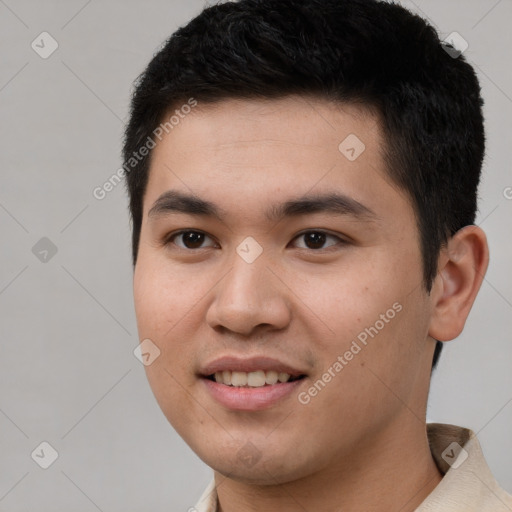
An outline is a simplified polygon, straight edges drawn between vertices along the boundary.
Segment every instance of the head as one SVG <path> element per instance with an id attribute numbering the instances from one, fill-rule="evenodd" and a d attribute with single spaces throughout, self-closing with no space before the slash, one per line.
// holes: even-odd
<path id="1" fill-rule="evenodd" d="M 151 338 L 162 354 L 146 371 L 161 408 L 180 434 L 207 463 L 228 473 L 236 460 L 221 454 L 239 453 L 241 440 L 251 440 L 266 471 L 283 470 L 283 479 L 303 476 L 306 466 L 326 464 L 332 454 L 316 439 L 298 456 L 295 449 L 305 430 L 322 432 L 326 413 L 341 416 L 348 406 L 353 413 L 352 426 L 341 427 L 348 444 L 336 448 L 344 454 L 359 436 L 382 429 L 404 415 L 404 404 L 419 403 L 416 416 L 423 417 L 430 373 L 439 358 L 442 344 L 460 333 L 488 263 L 484 235 L 473 225 L 477 204 L 477 191 L 484 152 L 482 104 L 477 76 L 462 55 L 454 60 L 442 46 L 435 30 L 419 17 L 396 4 L 366 0 L 242 0 L 209 7 L 169 38 L 136 82 L 123 150 L 133 228 L 134 291 L 140 339 Z M 202 372 L 215 370 L 215 358 L 229 353 L 271 356 L 286 360 L 301 376 L 294 384 L 298 399 L 279 410 L 233 411 L 208 399 Z M 291 236 L 317 225 L 341 238 L 341 248 L 312 257 L 312 247 L 290 248 Z M 195 197 L 193 201 L 161 196 L 169 189 Z M 179 228 L 197 231 L 187 242 L 175 237 Z M 322 201 L 343 214 L 330 217 L 317 203 Z M 287 217 L 267 215 L 288 201 Z M 321 201 L 288 203 L 316 192 Z M 258 256 L 250 262 L 243 258 L 244 247 Z M 240 470 L 240 478 L 250 479 L 248 466 Z M 202 432 L 220 443 L 202 442 Z M 355 406 L 364 395 L 367 404 Z M 285 437 L 273 430 L 278 424 Z M 283 456 L 291 463 L 278 465 Z M 346 354 L 343 364 L 336 356 Z"/>

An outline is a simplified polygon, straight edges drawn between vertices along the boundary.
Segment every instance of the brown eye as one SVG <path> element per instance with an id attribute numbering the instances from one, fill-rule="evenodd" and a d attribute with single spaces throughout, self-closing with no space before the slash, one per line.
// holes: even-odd
<path id="1" fill-rule="evenodd" d="M 206 238 L 207 239 L 211 237 L 209 237 L 204 233 L 199 231 L 190 230 L 186 231 L 181 231 L 172 235 L 167 241 L 166 244 L 175 243 L 179 247 L 183 249 L 200 249 Z M 181 244 L 174 242 L 174 240 L 181 240 Z"/>
<path id="2" fill-rule="evenodd" d="M 338 242 L 345 243 L 342 239 L 334 235 L 332 235 L 323 231 L 308 231 L 302 233 L 295 238 L 298 239 L 303 239 L 305 246 L 298 248 L 303 248 L 315 250 L 322 249 L 330 247 L 334 245 Z M 331 243 L 329 246 L 323 247 L 326 242 L 329 238 L 335 240 L 335 243 Z"/>
<path id="3" fill-rule="evenodd" d="M 307 248 L 317 249 L 322 248 L 325 242 L 326 238 L 326 234 L 317 232 L 311 232 L 304 235 L 303 234 L 306 245 L 309 247 Z"/>

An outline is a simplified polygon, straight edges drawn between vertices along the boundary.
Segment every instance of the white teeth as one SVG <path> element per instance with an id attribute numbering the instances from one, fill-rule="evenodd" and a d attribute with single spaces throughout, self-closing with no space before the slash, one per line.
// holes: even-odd
<path id="1" fill-rule="evenodd" d="M 283 372 L 271 371 L 266 372 L 261 370 L 251 372 L 225 371 L 214 373 L 215 382 L 236 387 L 262 387 L 266 385 L 273 385 L 279 382 L 284 383 L 290 381 L 291 375 Z"/>
<path id="2" fill-rule="evenodd" d="M 222 382 L 227 385 L 231 385 L 232 379 L 232 372 L 230 371 L 223 371 L 222 374 Z"/>
<path id="3" fill-rule="evenodd" d="M 278 379 L 278 372 L 274 371 L 267 371 L 266 374 L 266 384 L 272 385 L 277 383 Z"/>
<path id="4" fill-rule="evenodd" d="M 247 373 L 243 372 L 232 372 L 231 381 L 231 385 L 237 387 L 242 386 L 246 386 L 247 384 Z"/>
<path id="5" fill-rule="evenodd" d="M 248 373 L 247 378 L 247 383 L 249 387 L 259 387 L 264 386 L 266 381 L 265 372 L 261 371 L 254 371 L 256 372 L 252 372 Z"/>

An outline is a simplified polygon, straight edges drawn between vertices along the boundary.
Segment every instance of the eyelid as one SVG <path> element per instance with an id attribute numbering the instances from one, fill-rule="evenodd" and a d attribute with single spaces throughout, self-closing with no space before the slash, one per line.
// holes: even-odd
<path id="1" fill-rule="evenodd" d="M 178 236 L 190 232 L 199 233 L 210 239 L 214 240 L 212 236 L 205 232 L 199 229 L 191 228 L 183 229 L 172 232 L 165 236 L 162 241 L 162 245 L 166 246 L 173 243 L 173 239 Z M 190 249 L 181 247 L 176 244 L 173 244 L 179 249 L 187 251 L 198 251 L 207 247 L 201 247 L 197 249 Z"/>
<path id="2" fill-rule="evenodd" d="M 301 231 L 292 238 L 291 242 L 304 235 L 311 232 L 324 234 L 328 237 L 332 237 L 337 239 L 338 243 L 319 249 L 312 249 L 305 247 L 299 247 L 297 249 L 319 253 L 327 251 L 331 248 L 333 248 L 351 243 L 350 237 L 336 233 L 336 234 L 328 230 L 320 228 L 309 228 Z M 215 241 L 213 237 L 207 233 L 199 229 L 191 228 L 174 231 L 163 238 L 162 243 L 165 247 L 166 246 L 172 243 L 179 249 L 186 251 L 197 251 L 208 248 L 213 246 L 201 247 L 194 249 L 190 249 L 182 247 L 174 243 L 173 239 L 185 233 L 193 232 L 195 233 L 199 233 L 212 240 Z"/>
<path id="3" fill-rule="evenodd" d="M 311 232 L 324 234 L 329 237 L 329 236 L 338 239 L 338 243 L 329 246 L 321 249 L 314 249 L 304 248 L 300 247 L 299 249 L 304 250 L 320 253 L 323 251 L 327 251 L 332 248 L 338 247 L 340 245 L 345 245 L 350 243 L 349 237 L 320 228 L 308 228 L 296 234 L 292 241 L 292 242 L 303 235 Z"/>

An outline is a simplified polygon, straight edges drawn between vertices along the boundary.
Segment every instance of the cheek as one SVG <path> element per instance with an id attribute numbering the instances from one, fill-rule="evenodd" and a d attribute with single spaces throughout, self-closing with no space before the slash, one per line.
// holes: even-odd
<path id="1" fill-rule="evenodd" d="M 185 269 L 177 265 L 171 265 L 161 256 L 142 253 L 137 263 L 134 275 L 134 302 L 140 341 L 149 337 L 158 347 L 161 354 L 154 364 L 146 367 L 149 380 L 166 381 L 172 379 L 168 383 L 170 391 L 175 387 L 171 376 L 164 370 L 166 369 L 182 383 L 187 386 L 194 380 L 189 369 L 195 364 L 197 347 L 194 343 L 205 314 L 204 303 L 208 290 L 213 286 L 208 273 L 192 269 Z"/>
<path id="2" fill-rule="evenodd" d="M 326 331 L 327 338 L 319 337 L 320 347 L 323 339 L 326 347 L 330 345 L 342 351 L 344 343 L 348 343 L 366 328 L 374 324 L 398 300 L 400 293 L 389 271 L 383 272 L 380 264 L 373 262 L 347 264 L 342 268 L 338 268 L 328 274 L 309 275 L 306 283 L 296 278 L 292 280 L 296 294 L 315 316 L 317 320 L 313 323 L 313 316 L 306 310 L 306 318 L 311 318 L 309 326 L 318 325 L 317 334 Z M 396 312 L 391 310 L 390 316 Z"/>
<path id="3" fill-rule="evenodd" d="M 328 280 L 323 276 L 309 276 L 307 285 L 297 292 L 322 321 L 314 324 L 318 326 L 312 336 L 315 341 L 315 353 L 322 362 L 319 377 L 330 369 L 337 377 L 329 387 L 333 393 L 323 393 L 323 397 L 336 407 L 342 400 L 345 406 L 356 404 L 360 407 L 360 400 L 363 395 L 367 405 L 383 403 L 389 392 L 379 378 L 391 387 L 407 394 L 407 388 L 416 373 L 416 367 L 420 364 L 428 320 L 428 306 L 421 286 L 422 268 L 419 254 L 409 252 L 409 256 L 401 254 L 382 254 L 381 258 L 355 263 L 349 268 L 335 272 Z M 339 356 L 344 360 L 332 370 Z M 328 335 L 321 336 L 321 331 Z"/>
<path id="4" fill-rule="evenodd" d="M 182 323 L 193 310 L 194 305 L 198 304 L 201 298 L 201 289 L 196 277 L 191 279 L 177 267 L 172 267 L 154 258 L 141 257 L 136 266 L 134 277 L 134 301 L 138 327 L 140 336 L 157 338 L 168 343 L 173 337 L 173 331 L 177 330 L 178 325 L 183 329 Z"/>
<path id="5" fill-rule="evenodd" d="M 149 384 L 162 411 L 172 425 L 181 432 L 187 429 L 183 419 L 188 417 L 187 412 L 194 409 L 194 403 L 190 401 L 189 390 L 194 383 L 194 376 L 190 369 L 193 363 L 194 348 L 187 340 L 191 339 L 187 327 L 187 318 L 192 312 L 191 308 L 197 300 L 197 290 L 187 285 L 186 281 L 179 273 L 160 263 L 154 258 L 141 254 L 138 259 L 134 275 L 134 299 L 138 330 L 140 340 L 148 338 L 154 342 L 160 351 L 159 356 L 149 365 L 144 367 Z"/>

